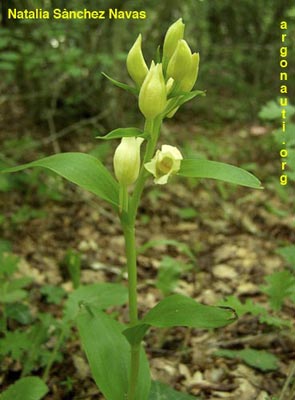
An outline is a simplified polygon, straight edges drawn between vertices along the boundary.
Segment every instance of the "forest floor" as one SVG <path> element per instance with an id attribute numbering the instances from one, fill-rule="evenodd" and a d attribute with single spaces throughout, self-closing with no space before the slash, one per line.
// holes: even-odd
<path id="1" fill-rule="evenodd" d="M 208 331 L 184 328 L 175 328 L 162 332 L 152 329 L 146 338 L 145 346 L 150 362 L 153 377 L 201 400 L 262 400 L 279 396 L 295 359 L 294 319 L 295 305 L 287 299 L 280 310 L 273 310 L 261 288 L 267 282 L 264 277 L 287 268 L 286 261 L 275 251 L 280 247 L 288 246 L 295 241 L 294 205 L 290 196 L 290 187 L 281 188 L 277 184 L 279 173 L 277 152 L 273 151 L 270 131 L 251 126 L 224 126 L 211 131 L 192 124 L 169 123 L 163 131 L 163 142 L 176 145 L 185 152 L 249 168 L 263 181 L 264 190 L 240 188 L 211 181 L 197 182 L 175 178 L 167 185 L 158 188 L 150 181 L 141 204 L 137 226 L 137 243 L 139 247 L 152 240 L 157 242 L 138 256 L 139 306 L 141 316 L 163 297 L 159 274 L 161 268 L 175 267 L 177 271 L 171 274 L 176 287 L 165 290 L 186 295 L 204 304 L 215 305 L 234 295 L 242 304 L 248 301 L 265 308 L 268 318 L 264 323 L 255 313 L 247 312 L 225 328 Z M 67 294 L 73 288 L 62 261 L 68 249 L 74 249 L 82 255 L 81 283 L 108 282 L 121 282 L 126 285 L 124 246 L 119 221 L 106 204 L 96 200 L 92 195 L 42 172 L 33 180 L 28 172 L 14 188 L 1 194 L 1 238 L 12 243 L 13 253 L 20 258 L 19 274 L 32 276 L 34 280 L 30 287 L 29 307 L 36 312 L 51 313 L 57 320 L 61 317 L 63 300 L 58 304 L 49 303 L 40 291 L 43 285 L 61 286 Z M 50 392 L 44 399 L 55 400 L 102 399 L 91 377 L 85 356 L 80 346 L 77 333 L 74 328 L 61 349 L 62 360 L 53 364 L 48 381 Z M 21 155 L 13 158 L 16 143 L 29 133 L 34 140 L 43 143 L 37 128 L 8 124 L 2 115 L 0 140 L 3 144 L 3 155 L 13 163 L 29 161 L 53 152 L 52 144 L 22 152 L 21 148 L 16 149 Z M 269 352 L 278 358 L 278 364 L 272 367 L 261 366 L 258 359 L 255 368 L 238 356 L 231 358 L 215 354 L 221 351 L 251 349 Z M 92 151 L 97 144 L 90 139 L 88 130 L 62 138 L 56 143 L 61 151 Z M 6 356 L 0 368 L 1 384 L 5 387 L 21 375 L 22 363 Z M 128 311 L 126 306 L 117 309 L 121 321 L 128 322 Z M 111 144 L 106 150 L 105 162 L 111 168 L 113 148 Z M 25 206 L 24 218 L 15 218 L 18 210 Z M 16 322 L 11 322 L 9 329 L 25 329 Z M 56 339 L 43 344 L 51 352 Z M 37 365 L 32 374 L 42 376 L 42 369 Z M 16 141 L 14 146 L 8 143 L 8 139 Z M 43 194 L 37 187 L 43 183 Z M 177 270 L 176 265 L 184 265 L 183 269 Z"/>

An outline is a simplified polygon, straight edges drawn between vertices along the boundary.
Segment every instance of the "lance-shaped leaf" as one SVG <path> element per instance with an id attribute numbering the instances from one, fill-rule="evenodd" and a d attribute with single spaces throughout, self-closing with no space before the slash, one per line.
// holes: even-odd
<path id="1" fill-rule="evenodd" d="M 127 128 L 119 128 L 112 131 L 107 134 L 108 135 L 102 136 L 96 136 L 97 139 L 101 139 L 106 140 L 116 139 L 126 137 L 144 137 L 146 136 L 143 131 L 137 128 L 131 127 Z"/>
<path id="2" fill-rule="evenodd" d="M 0 395 L 0 400 L 39 400 L 43 398 L 48 391 L 48 387 L 40 378 L 36 377 L 26 377 L 17 381 L 16 383 L 12 385 Z"/>
<path id="3" fill-rule="evenodd" d="M 189 101 L 198 96 L 206 96 L 206 91 L 196 90 L 189 92 L 181 92 L 177 94 L 176 98 L 178 98 L 178 105 L 181 105 Z M 172 97 L 173 99 L 173 96 Z"/>
<path id="4" fill-rule="evenodd" d="M 243 169 L 232 165 L 219 162 L 211 161 L 203 159 L 186 159 L 182 160 L 180 169 L 178 173 L 179 175 L 187 177 L 202 178 L 209 178 L 244 186 L 245 186 L 257 189 L 262 189 L 261 183 L 254 175 Z"/>
<path id="5" fill-rule="evenodd" d="M 54 155 L 22 165 L 2 170 L 1 173 L 8 173 L 15 172 L 34 167 L 42 167 L 51 170 L 69 181 L 91 192 L 115 206 L 118 207 L 119 188 L 118 184 L 101 162 L 96 158 L 90 155 L 82 153 L 68 152 L 70 153 L 62 153 Z"/>
<path id="6" fill-rule="evenodd" d="M 87 356 L 93 376 L 97 385 L 107 400 L 122 400 L 127 398 L 129 376 L 130 374 L 130 346 L 122 332 L 124 327 L 108 315 L 104 313 L 97 308 L 91 306 L 86 309 L 81 311 L 77 318 L 77 324 L 82 344 Z M 150 374 L 147 359 L 144 350 L 141 348 L 138 381 L 135 399 L 147 400 L 150 389 Z"/>
<path id="7" fill-rule="evenodd" d="M 133 94 L 137 96 L 139 93 L 139 91 L 135 88 L 133 87 L 118 81 L 112 78 L 105 73 L 103 71 L 102 74 L 103 75 L 109 80 L 116 86 Z"/>
<path id="8" fill-rule="evenodd" d="M 64 307 L 64 315 L 67 320 L 73 320 L 80 311 L 80 304 L 82 303 L 97 307 L 102 310 L 106 309 L 111 306 L 124 304 L 127 300 L 128 296 L 128 292 L 126 287 L 121 284 L 109 283 L 93 283 L 95 284 L 82 285 L 71 293 L 69 295 Z"/>
<path id="9" fill-rule="evenodd" d="M 140 322 L 132 327 L 127 329 L 123 332 L 130 343 L 139 343 L 142 339 L 150 326 L 164 328 L 178 326 L 182 326 L 206 329 L 216 328 L 228 325 L 229 324 L 236 320 L 236 315 L 233 309 L 229 308 L 218 307 L 203 305 L 188 297 L 176 294 L 166 298 L 157 304 L 154 308 L 150 310 Z"/>

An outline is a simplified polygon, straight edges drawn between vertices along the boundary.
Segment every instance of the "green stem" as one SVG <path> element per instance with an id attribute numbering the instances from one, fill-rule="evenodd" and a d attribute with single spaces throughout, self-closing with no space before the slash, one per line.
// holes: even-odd
<path id="1" fill-rule="evenodd" d="M 142 193 L 148 174 L 143 165 L 150 160 L 154 154 L 162 120 L 160 117 L 154 120 L 146 120 L 144 131 L 149 134 L 149 138 L 146 149 L 144 158 L 135 187 L 132 197 L 128 203 L 128 194 L 126 188 L 120 188 L 120 213 L 125 242 L 125 247 L 127 263 L 128 277 L 129 311 L 130 326 L 135 325 L 138 321 L 137 292 L 137 257 L 135 237 L 135 224 L 137 211 Z M 136 392 L 140 363 L 140 344 L 131 345 L 131 358 L 129 382 L 127 400 L 136 400 Z"/>
<path id="2" fill-rule="evenodd" d="M 284 386 L 280 395 L 279 400 L 284 400 L 285 396 L 286 395 L 291 382 L 293 377 L 294 377 L 295 373 L 295 363 L 294 363 L 291 369 L 285 382 Z M 294 387 L 293 385 L 291 389 L 293 392 Z M 290 394 L 292 394 L 291 392 Z M 291 400 L 291 397 L 290 398 Z"/>
<path id="3" fill-rule="evenodd" d="M 50 371 L 53 364 L 56 359 L 57 354 L 59 350 L 66 335 L 67 329 L 68 328 L 64 325 L 61 329 L 60 335 L 59 336 L 56 342 L 53 350 L 49 359 L 42 377 L 43 381 L 46 382 L 48 381 Z"/>
<path id="4" fill-rule="evenodd" d="M 126 186 L 122 185 L 120 185 L 119 194 L 119 212 L 122 213 L 122 211 L 128 212 L 128 190 Z"/>
<path id="5" fill-rule="evenodd" d="M 128 278 L 129 304 L 129 317 L 131 326 L 136 324 L 138 320 L 137 297 L 137 275 L 136 254 L 135 233 L 135 229 L 133 224 L 126 224 L 122 222 L 123 229 L 125 241 L 125 246 L 127 262 Z M 138 377 L 139 366 L 140 358 L 140 345 L 131 345 L 131 362 L 129 384 L 127 400 L 136 400 L 135 396 Z"/>
<path id="6" fill-rule="evenodd" d="M 136 257 L 135 234 L 135 230 L 133 225 L 124 224 L 123 229 L 125 241 L 125 248 L 127 261 L 128 279 L 129 303 L 129 310 L 130 324 L 132 325 L 136 324 L 138 319 L 137 312 L 137 274 Z"/>
<path id="7" fill-rule="evenodd" d="M 137 211 L 142 193 L 146 180 L 149 175 L 144 166 L 146 162 L 150 161 L 154 154 L 157 142 L 162 121 L 161 117 L 154 120 L 146 120 L 144 131 L 150 134 L 150 138 L 147 143 L 147 146 L 144 158 L 139 174 L 134 190 L 131 201 L 131 205 L 130 210 L 132 220 L 135 221 Z"/>

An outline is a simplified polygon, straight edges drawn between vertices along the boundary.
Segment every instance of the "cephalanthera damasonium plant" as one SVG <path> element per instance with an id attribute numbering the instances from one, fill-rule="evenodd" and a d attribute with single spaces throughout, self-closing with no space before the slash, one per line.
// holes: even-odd
<path id="1" fill-rule="evenodd" d="M 87 356 L 95 382 L 107 400 L 151 400 L 155 398 L 147 358 L 141 342 L 150 327 L 166 328 L 180 326 L 208 329 L 226 326 L 236 318 L 233 309 L 203 305 L 188 297 L 177 294 L 166 297 L 140 319 L 138 317 L 137 290 L 137 255 L 135 235 L 135 224 L 138 208 L 146 181 L 151 177 L 156 185 L 170 184 L 173 175 L 198 178 L 211 178 L 254 188 L 261 188 L 259 180 L 247 171 L 234 166 L 202 159 L 185 159 L 181 150 L 167 143 L 158 148 L 158 141 L 163 120 L 172 117 L 184 103 L 205 93 L 198 90 L 192 90 L 197 79 L 199 64 L 199 53 L 193 53 L 184 38 L 184 24 L 180 18 L 167 30 L 162 51 L 157 51 L 157 58 L 148 68 L 141 49 L 142 38 L 140 34 L 127 55 L 127 71 L 134 82 L 134 86 L 127 85 L 106 76 L 114 84 L 138 97 L 138 107 L 145 119 L 144 130 L 136 128 L 119 128 L 109 133 L 101 139 L 122 139 L 115 151 L 113 161 L 115 178 L 98 159 L 90 155 L 81 153 L 63 153 L 54 155 L 26 164 L 5 170 L 2 172 L 15 172 L 31 167 L 43 167 L 53 171 L 72 182 L 89 191 L 111 204 L 120 219 L 125 241 L 128 276 L 129 326 L 124 326 L 102 310 L 103 307 L 95 302 L 82 301 L 76 320 L 82 344 Z M 116 296 L 115 290 L 110 292 L 110 296 Z M 107 304 L 112 304 L 111 298 Z"/>

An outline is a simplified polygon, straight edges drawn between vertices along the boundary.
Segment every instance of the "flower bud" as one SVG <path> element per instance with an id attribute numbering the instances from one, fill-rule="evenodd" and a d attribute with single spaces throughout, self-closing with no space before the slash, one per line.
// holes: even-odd
<path id="1" fill-rule="evenodd" d="M 142 113 L 146 119 L 152 119 L 163 112 L 165 108 L 167 102 L 166 87 L 162 69 L 162 64 L 157 64 L 155 65 L 153 61 L 151 67 L 141 87 L 139 95 L 139 107 Z"/>
<path id="2" fill-rule="evenodd" d="M 179 39 L 183 39 L 185 26 L 183 23 L 181 18 L 174 23 L 169 27 L 165 36 L 163 48 L 163 61 L 164 59 L 167 64 L 173 54 L 177 46 Z"/>
<path id="3" fill-rule="evenodd" d="M 174 79 L 173 78 L 169 78 L 167 82 L 166 83 L 166 92 L 168 96 L 171 92 L 173 88 L 174 83 Z"/>
<path id="4" fill-rule="evenodd" d="M 181 161 L 183 158 L 180 152 L 176 147 L 168 145 L 162 145 L 161 150 L 156 151 L 156 154 L 152 160 L 144 165 L 147 170 L 155 177 L 154 182 L 157 184 L 166 184 L 170 176 L 177 173 L 180 169 Z"/>
<path id="5" fill-rule="evenodd" d="M 194 53 L 191 58 L 192 62 L 190 71 L 187 74 L 181 81 L 179 86 L 180 90 L 187 92 L 190 92 L 195 84 L 196 81 L 198 76 L 199 64 L 199 53 Z"/>
<path id="6" fill-rule="evenodd" d="M 140 147 L 144 139 L 143 138 L 127 137 L 122 137 L 121 142 L 115 151 L 113 160 L 113 164 L 116 178 L 121 185 L 126 187 L 130 185 L 135 182 L 137 178 L 139 173 L 140 163 Z"/>
<path id="7" fill-rule="evenodd" d="M 128 54 L 126 63 L 128 72 L 130 76 L 136 84 L 140 87 L 142 84 L 148 72 L 148 68 L 144 59 L 141 47 L 142 38 L 140 33 L 139 35 L 129 52 Z"/>
<path id="8" fill-rule="evenodd" d="M 192 62 L 192 54 L 190 49 L 186 41 L 182 39 L 183 40 L 179 40 L 176 49 L 171 58 L 168 64 L 167 71 L 167 76 L 172 78 L 176 81 L 180 82 L 191 70 Z"/>

